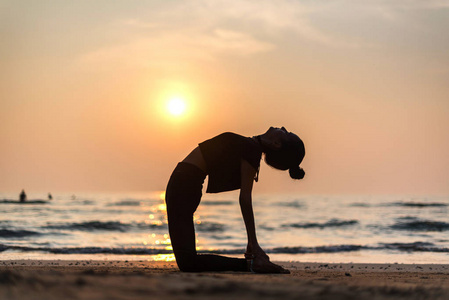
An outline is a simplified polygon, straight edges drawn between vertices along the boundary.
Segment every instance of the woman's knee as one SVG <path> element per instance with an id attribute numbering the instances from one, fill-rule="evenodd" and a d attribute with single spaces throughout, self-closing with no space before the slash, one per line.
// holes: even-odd
<path id="1" fill-rule="evenodd" d="M 186 272 L 194 272 L 198 271 L 197 268 L 195 260 L 196 260 L 196 256 L 195 254 L 187 253 L 175 253 L 175 256 L 178 267 L 181 271 Z"/>
<path id="2" fill-rule="evenodd" d="M 198 271 L 194 263 L 190 262 L 187 262 L 183 261 L 181 262 L 177 262 L 179 270 L 183 272 L 196 272 Z"/>

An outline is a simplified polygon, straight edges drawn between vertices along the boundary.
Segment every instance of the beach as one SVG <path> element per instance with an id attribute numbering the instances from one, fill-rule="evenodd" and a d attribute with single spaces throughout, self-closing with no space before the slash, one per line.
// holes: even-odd
<path id="1" fill-rule="evenodd" d="M 223 272 L 181 273 L 173 260 L 173 253 L 168 232 L 165 205 L 159 194 L 151 195 L 126 194 L 122 195 L 97 194 L 93 195 L 79 195 L 74 199 L 69 195 L 55 196 L 54 200 L 43 203 L 18 204 L 7 200 L 0 202 L 0 209 L 5 217 L 0 223 L 0 299 L 124 299 L 361 299 L 449 299 L 448 224 L 449 200 L 445 197 L 414 198 L 405 196 L 375 197 L 271 195 L 256 197 L 255 202 L 259 239 L 270 258 L 291 271 L 290 275 Z M 195 214 L 198 253 L 243 257 L 247 239 L 237 200 L 229 195 L 206 195 Z M 4 200 L 12 195 L 3 195 Z"/>
<path id="2" fill-rule="evenodd" d="M 179 299 L 305 299 L 449 299 L 449 264 L 357 264 L 349 263 L 339 264 L 284 262 L 278 262 L 292 272 L 288 275 L 223 272 L 181 273 L 174 262 L 93 260 L 2 260 L 0 264 L 0 299 Z"/>

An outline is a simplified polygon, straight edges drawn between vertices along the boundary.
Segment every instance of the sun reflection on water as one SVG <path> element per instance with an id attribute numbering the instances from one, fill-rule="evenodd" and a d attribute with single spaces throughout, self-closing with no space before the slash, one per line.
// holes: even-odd
<path id="1" fill-rule="evenodd" d="M 170 262 L 175 261 L 175 258 L 173 254 L 159 254 L 152 257 L 152 260 L 157 261 L 161 261 Z"/>

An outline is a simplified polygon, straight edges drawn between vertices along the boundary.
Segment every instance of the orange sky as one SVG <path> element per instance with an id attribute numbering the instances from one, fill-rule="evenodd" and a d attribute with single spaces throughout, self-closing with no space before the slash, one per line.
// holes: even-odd
<path id="1" fill-rule="evenodd" d="M 0 9 L 0 192 L 19 192 L 23 187 L 29 192 L 122 192 L 163 190 L 174 166 L 199 142 L 225 131 L 230 131 L 249 136 L 262 133 L 270 126 L 283 126 L 303 137 L 307 153 L 303 163 L 307 178 L 299 182 L 291 181 L 286 173 L 270 169 L 263 162 L 257 192 L 320 194 L 449 194 L 449 34 L 449 1 L 426 1 L 341 0 L 333 1 L 219 1 L 192 1 L 86 1 L 1 1 Z M 174 96 L 186 99 L 186 114 L 177 119 L 168 114 L 164 104 Z"/>

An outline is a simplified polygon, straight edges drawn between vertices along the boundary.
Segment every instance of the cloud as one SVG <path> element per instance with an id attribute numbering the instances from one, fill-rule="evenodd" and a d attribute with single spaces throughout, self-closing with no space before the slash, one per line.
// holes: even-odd
<path id="1" fill-rule="evenodd" d="M 158 26 L 159 25 L 155 23 L 145 22 L 141 20 L 137 19 L 129 18 L 131 19 L 122 20 L 120 23 L 123 25 L 130 27 L 138 28 L 149 29 L 157 28 Z"/>
<path id="2" fill-rule="evenodd" d="M 115 45 L 104 46 L 82 56 L 82 60 L 90 62 L 117 61 L 133 65 L 165 65 L 188 64 L 195 61 L 214 61 L 220 55 L 246 56 L 269 52 L 283 45 L 280 39 L 290 39 L 312 43 L 330 48 L 352 49 L 363 48 L 378 48 L 381 42 L 370 38 L 369 33 L 387 28 L 400 30 L 413 26 L 418 27 L 426 24 L 411 22 L 412 15 L 407 12 L 411 10 L 434 9 L 443 9 L 449 7 L 449 1 L 437 0 L 368 0 L 364 1 L 354 0 L 315 1 L 279 0 L 198 0 L 196 1 L 173 1 L 163 2 L 160 6 L 144 11 L 130 19 L 120 19 L 113 28 L 119 32 Z"/>
<path id="3" fill-rule="evenodd" d="M 324 45 L 332 47 L 337 47 L 350 48 L 363 46 L 359 42 L 334 36 L 330 31 L 327 32 L 312 24 L 310 20 L 317 14 L 325 10 L 330 5 L 325 2 L 309 2 L 309 4 L 305 4 L 298 1 L 291 1 L 287 0 L 279 1 L 261 0 L 257 1 L 245 0 L 234 1 L 218 0 L 204 0 L 196 2 L 195 8 L 211 18 L 218 20 L 228 19 L 238 23 L 255 23 L 253 27 L 275 35 L 283 31 L 289 31 L 296 38 L 301 38 Z"/>
<path id="4" fill-rule="evenodd" d="M 432 9 L 449 8 L 449 1 L 445 0 L 366 0 L 362 1 L 354 0 L 335 0 L 330 2 L 332 6 L 347 6 L 349 5 L 355 7 L 364 7 L 368 10 L 372 9 L 375 7 L 380 7 L 387 8 L 392 10 L 417 9 Z M 329 1 L 315 1 L 311 4 L 316 7 L 321 5 L 324 3 L 328 3 L 329 5 Z"/>
<path id="5" fill-rule="evenodd" d="M 200 32 L 191 29 L 179 30 L 167 30 L 153 31 L 147 36 L 142 35 L 133 39 L 127 43 L 104 47 L 93 51 L 82 56 L 81 61 L 89 64 L 96 63 L 108 63 L 112 62 L 123 63 L 131 67 L 154 66 L 162 65 L 166 66 L 183 64 L 187 64 L 199 61 L 210 61 L 215 60 L 218 55 L 225 55 L 246 56 L 269 51 L 276 47 L 273 44 L 259 40 L 249 34 L 241 32 L 219 28 L 208 32 Z M 127 25 L 137 26 L 141 28 L 155 28 L 158 26 L 151 24 L 145 25 L 145 23 L 138 21 L 127 21 Z"/>
<path id="6" fill-rule="evenodd" d="M 272 44 L 258 40 L 255 38 L 245 33 L 230 30 L 222 29 L 215 29 L 212 34 L 198 37 L 200 38 L 194 44 L 200 45 L 212 51 L 226 53 L 242 55 L 249 55 L 262 52 L 266 52 L 271 50 L 276 47 Z"/>
<path id="7" fill-rule="evenodd" d="M 389 6 L 394 9 L 432 9 L 449 8 L 449 1 L 445 0 L 424 0 L 426 1 L 420 0 L 403 0 L 389 1 L 385 0 L 381 1 L 377 1 L 382 3 L 381 4 L 385 6 Z"/>
<path id="8" fill-rule="evenodd" d="M 115 45 L 104 46 L 83 55 L 81 61 L 90 63 L 112 61 L 134 65 L 148 65 L 189 63 L 189 61 L 207 61 L 214 60 L 219 55 L 247 56 L 271 51 L 277 47 L 274 41 L 280 32 L 290 31 L 294 38 L 300 38 L 331 47 L 360 47 L 359 43 L 338 38 L 317 28 L 310 23 L 309 15 L 320 10 L 323 6 L 313 5 L 304 5 L 297 1 L 249 1 L 200 0 L 184 2 L 172 2 L 146 15 L 142 14 L 138 18 L 120 19 L 113 28 L 119 32 L 114 34 L 120 35 Z"/>

